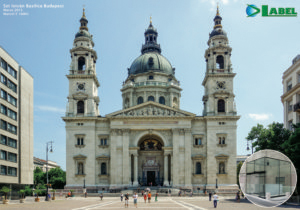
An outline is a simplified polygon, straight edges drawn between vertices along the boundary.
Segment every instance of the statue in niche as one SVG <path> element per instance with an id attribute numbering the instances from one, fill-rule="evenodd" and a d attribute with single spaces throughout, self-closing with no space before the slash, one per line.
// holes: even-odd
<path id="1" fill-rule="evenodd" d="M 158 142 L 157 145 L 157 150 L 162 150 L 162 146 L 161 143 Z"/>

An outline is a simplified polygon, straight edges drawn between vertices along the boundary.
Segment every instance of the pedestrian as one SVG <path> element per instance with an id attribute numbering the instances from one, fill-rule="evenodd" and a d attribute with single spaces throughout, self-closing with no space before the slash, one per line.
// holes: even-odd
<path id="1" fill-rule="evenodd" d="M 238 191 L 236 195 L 236 198 L 237 202 L 241 203 L 240 202 L 240 191 Z"/>
<path id="2" fill-rule="evenodd" d="M 158 200 L 158 193 L 156 191 L 155 198 L 155 202 L 159 201 Z"/>
<path id="3" fill-rule="evenodd" d="M 85 191 L 85 198 L 87 198 L 87 191 Z"/>
<path id="4" fill-rule="evenodd" d="M 209 201 L 211 201 L 212 193 L 210 190 L 209 195 Z"/>
<path id="5" fill-rule="evenodd" d="M 151 201 L 151 191 L 149 191 L 148 196 L 148 203 L 152 202 Z"/>
<path id="6" fill-rule="evenodd" d="M 142 189 L 141 193 L 143 197 L 144 194 L 144 191 Z"/>
<path id="7" fill-rule="evenodd" d="M 137 202 L 138 196 L 136 192 L 133 196 L 134 202 L 135 207 L 137 208 Z"/>
<path id="8" fill-rule="evenodd" d="M 69 190 L 68 195 L 68 197 L 71 197 L 71 192 Z"/>
<path id="9" fill-rule="evenodd" d="M 60 197 L 62 197 L 62 191 L 60 191 Z"/>
<path id="10" fill-rule="evenodd" d="M 129 193 L 125 194 L 125 207 L 126 209 L 126 205 L 128 209 L 128 206 L 129 194 L 127 194 Z"/>
<path id="11" fill-rule="evenodd" d="M 120 197 L 121 199 L 121 203 L 123 200 L 123 193 L 121 193 Z"/>
<path id="12" fill-rule="evenodd" d="M 214 209 L 215 208 L 217 208 L 218 196 L 216 193 L 216 191 L 213 196 Z"/>
<path id="13" fill-rule="evenodd" d="M 101 193 L 100 196 L 101 202 L 103 198 L 103 193 Z"/>
<path id="14" fill-rule="evenodd" d="M 147 194 L 145 192 L 143 198 L 144 196 L 144 202 L 146 203 L 147 198 Z"/>
<path id="15" fill-rule="evenodd" d="M 171 189 L 169 189 L 168 192 L 169 198 L 171 195 Z"/>

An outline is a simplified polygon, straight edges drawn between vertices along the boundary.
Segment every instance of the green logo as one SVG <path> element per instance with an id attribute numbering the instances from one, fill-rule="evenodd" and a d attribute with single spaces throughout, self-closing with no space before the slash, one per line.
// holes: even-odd
<path id="1" fill-rule="evenodd" d="M 262 18 L 263 17 L 297 17 L 297 13 L 293 7 L 285 7 L 287 8 L 279 7 L 280 8 L 271 7 L 270 10 L 268 5 L 262 5 L 260 10 L 256 5 L 251 4 L 247 4 L 246 13 L 248 16 L 246 17 L 255 17 L 261 11 Z"/>

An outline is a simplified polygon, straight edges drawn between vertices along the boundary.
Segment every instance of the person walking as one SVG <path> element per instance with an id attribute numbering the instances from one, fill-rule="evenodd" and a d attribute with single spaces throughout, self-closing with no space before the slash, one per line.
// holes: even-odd
<path id="1" fill-rule="evenodd" d="M 138 196 L 136 192 L 133 196 L 134 201 L 134 205 L 137 209 L 137 202 Z"/>
<path id="2" fill-rule="evenodd" d="M 209 195 L 209 201 L 211 201 L 212 193 L 210 190 Z"/>
<path id="3" fill-rule="evenodd" d="M 123 193 L 121 193 L 120 197 L 121 199 L 121 203 L 123 200 Z"/>
<path id="4" fill-rule="evenodd" d="M 213 200 L 214 208 L 217 208 L 218 196 L 216 193 L 216 191 L 213 196 Z"/>
<path id="5" fill-rule="evenodd" d="M 147 194 L 145 192 L 143 198 L 144 196 L 144 202 L 146 203 L 147 198 Z"/>
<path id="6" fill-rule="evenodd" d="M 148 203 L 152 202 L 151 201 L 151 191 L 149 191 L 148 194 Z"/>
<path id="7" fill-rule="evenodd" d="M 126 209 L 126 205 L 128 209 L 128 206 L 129 194 L 127 194 L 129 193 L 125 194 L 125 207 Z"/>
<path id="8" fill-rule="evenodd" d="M 158 193 L 156 191 L 155 198 L 155 202 L 159 201 L 158 200 Z"/>
<path id="9" fill-rule="evenodd" d="M 101 202 L 103 198 L 103 193 L 101 193 L 100 196 Z"/>
<path id="10" fill-rule="evenodd" d="M 236 194 L 236 199 L 239 204 L 240 202 L 240 192 L 239 190 Z"/>

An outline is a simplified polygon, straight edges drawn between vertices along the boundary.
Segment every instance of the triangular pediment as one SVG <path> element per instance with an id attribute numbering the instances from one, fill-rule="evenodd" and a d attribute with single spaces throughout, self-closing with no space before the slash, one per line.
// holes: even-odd
<path id="1" fill-rule="evenodd" d="M 72 95 L 74 99 L 79 100 L 83 100 L 87 98 L 88 98 L 88 94 L 82 92 L 78 92 Z"/>
<path id="2" fill-rule="evenodd" d="M 217 155 L 216 154 L 215 158 L 220 159 L 225 159 L 229 158 L 229 155 L 222 153 L 221 153 Z"/>
<path id="3" fill-rule="evenodd" d="M 178 109 L 177 109 L 164 105 L 154 102 L 150 101 L 125 109 L 106 115 L 106 117 L 110 118 L 119 117 L 193 117 L 196 115 L 195 114 Z"/>
<path id="4" fill-rule="evenodd" d="M 87 157 L 87 156 L 80 154 L 73 156 L 73 159 L 78 159 L 76 160 L 81 159 L 86 159 Z"/>

